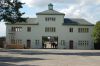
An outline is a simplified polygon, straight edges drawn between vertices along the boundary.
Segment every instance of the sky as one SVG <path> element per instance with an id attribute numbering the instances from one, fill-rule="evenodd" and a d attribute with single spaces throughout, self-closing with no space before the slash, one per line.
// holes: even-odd
<path id="1" fill-rule="evenodd" d="M 98 21 L 100 21 L 100 0 L 19 0 L 24 3 L 26 4 L 24 4 L 22 9 L 20 9 L 21 12 L 25 12 L 25 15 L 24 13 L 23 17 L 36 18 L 36 13 L 39 12 L 43 11 L 48 9 L 48 4 L 51 3 L 54 5 L 54 10 L 56 10 L 60 12 L 65 13 L 65 18 L 81 18 L 85 19 L 90 22 L 94 24 Z M 0 22 L 0 36 L 5 36 L 6 34 L 6 27 L 4 22 Z"/>

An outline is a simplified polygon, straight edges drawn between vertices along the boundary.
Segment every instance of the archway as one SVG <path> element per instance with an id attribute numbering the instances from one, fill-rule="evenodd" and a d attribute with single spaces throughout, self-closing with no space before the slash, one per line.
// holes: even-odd
<path id="1" fill-rule="evenodd" d="M 58 45 L 58 37 L 54 36 L 42 36 L 42 48 L 55 49 L 57 49 Z"/>

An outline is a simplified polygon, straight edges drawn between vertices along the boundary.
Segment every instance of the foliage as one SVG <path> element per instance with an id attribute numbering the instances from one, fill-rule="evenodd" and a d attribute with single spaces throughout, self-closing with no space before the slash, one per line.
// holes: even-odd
<path id="1" fill-rule="evenodd" d="M 6 22 L 14 23 L 19 22 L 25 22 L 26 20 L 26 18 L 22 18 L 22 15 L 26 13 L 21 13 L 20 10 L 20 8 L 24 8 L 22 7 L 23 3 L 22 3 L 17 0 L 11 0 L 13 1 L 9 0 L 0 0 L 0 21 L 3 20 Z"/>
<path id="2" fill-rule="evenodd" d="M 98 21 L 95 26 L 93 31 L 93 35 L 94 41 L 96 48 L 99 48 L 100 50 L 100 21 Z"/>

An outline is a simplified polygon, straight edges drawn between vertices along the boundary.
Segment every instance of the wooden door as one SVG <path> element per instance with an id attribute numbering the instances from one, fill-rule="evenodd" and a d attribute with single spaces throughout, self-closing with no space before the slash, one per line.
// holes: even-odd
<path id="1" fill-rule="evenodd" d="M 69 48 L 72 49 L 73 49 L 73 40 L 70 40 L 69 43 Z"/>
<path id="2" fill-rule="evenodd" d="M 27 40 L 27 48 L 30 48 L 31 46 L 31 40 Z"/>

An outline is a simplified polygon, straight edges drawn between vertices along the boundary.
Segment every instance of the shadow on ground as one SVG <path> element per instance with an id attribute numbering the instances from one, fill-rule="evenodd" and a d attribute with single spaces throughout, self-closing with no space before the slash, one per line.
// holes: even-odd
<path id="1" fill-rule="evenodd" d="M 8 50 L 4 51 L 5 52 L 8 52 L 12 54 L 16 54 L 29 55 L 64 55 L 69 56 L 67 55 L 72 55 L 85 56 L 100 56 L 100 52 L 60 52 L 62 51 L 58 52 L 54 52 L 44 51 L 35 51 L 21 50 Z M 1 52 L 3 52 L 3 51 L 0 51 Z M 54 51 L 54 50 L 53 49 L 53 51 Z M 92 51 L 92 50 L 91 49 L 91 51 Z M 28 59 L 27 58 L 27 60 L 28 60 Z"/>
<path id="2" fill-rule="evenodd" d="M 85 52 L 73 53 L 49 53 L 45 52 L 47 53 L 43 52 L 41 53 L 21 53 L 19 54 L 28 55 L 67 55 L 65 56 L 71 55 L 84 56 L 100 56 L 100 53 L 98 52 L 92 52 L 94 53 L 89 52 Z"/>
<path id="3" fill-rule="evenodd" d="M 19 57 L 2 57 L 4 56 L 0 57 L 0 62 L 18 62 L 29 61 L 33 61 L 40 60 L 44 60 L 46 59 L 36 58 L 31 58 Z"/>
<path id="4" fill-rule="evenodd" d="M 37 65 L 15 65 L 15 64 L 10 64 L 14 62 L 16 63 L 16 62 L 24 62 L 24 61 L 37 61 L 37 60 L 45 60 L 45 59 L 41 59 L 41 58 L 25 58 L 25 57 L 3 57 L 3 56 L 0 56 L 0 66 L 37 66 Z M 11 63 L 10 62 L 11 62 Z"/>
<path id="5" fill-rule="evenodd" d="M 19 65 L 8 63 L 6 63 L 0 62 L 0 66 L 39 66 L 37 65 Z"/>

